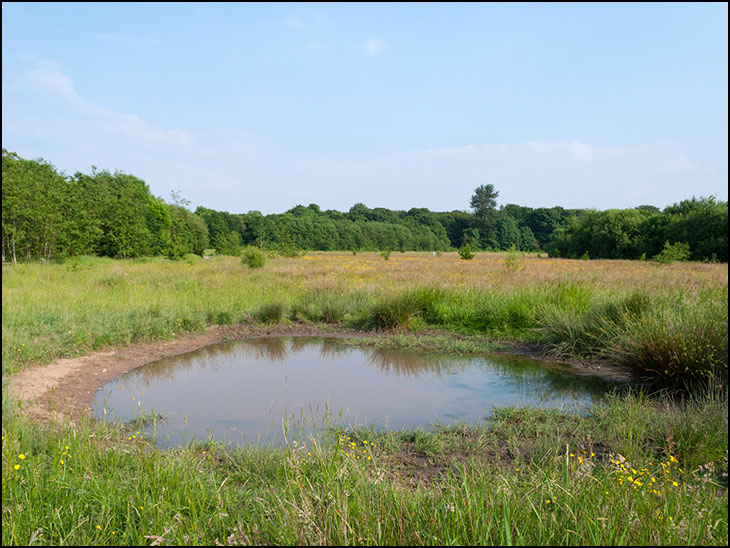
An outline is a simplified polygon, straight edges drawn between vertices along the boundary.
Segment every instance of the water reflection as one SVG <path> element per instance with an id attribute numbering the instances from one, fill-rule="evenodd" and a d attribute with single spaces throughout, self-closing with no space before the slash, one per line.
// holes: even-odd
<path id="1" fill-rule="evenodd" d="M 599 377 L 577 377 L 567 366 L 539 362 L 523 356 L 464 356 L 404 350 L 375 350 L 348 346 L 347 340 L 332 338 L 261 338 L 216 344 L 179 356 L 158 361 L 132 371 L 107 384 L 97 395 L 95 414 L 100 417 L 131 417 L 140 411 L 155 411 L 168 416 L 167 420 L 157 426 L 160 445 L 178 444 L 183 437 L 207 439 L 209 431 L 216 438 L 234 441 L 281 438 L 281 418 L 318 423 L 330 417 L 346 422 L 396 428 L 427 427 L 435 421 L 477 421 L 489 415 L 493 407 L 509 405 L 587 405 L 613 386 Z"/>

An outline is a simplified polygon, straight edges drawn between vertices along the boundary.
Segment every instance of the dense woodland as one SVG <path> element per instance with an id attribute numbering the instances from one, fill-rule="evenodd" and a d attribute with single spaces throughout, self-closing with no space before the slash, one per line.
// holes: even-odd
<path id="1" fill-rule="evenodd" d="M 470 211 L 433 212 L 423 207 L 400 211 L 355 204 L 346 212 L 323 210 L 315 204 L 297 206 L 284 213 L 265 215 L 257 211 L 236 214 L 199 207 L 193 212 L 188 209 L 189 203 L 174 192 L 169 201 L 152 195 L 145 181 L 124 172 L 96 171 L 68 176 L 43 159 L 29 160 L 2 149 L 2 261 L 51 260 L 80 255 L 95 255 L 124 258 L 159 255 L 175 259 L 213 247 L 219 254 L 238 254 L 242 246 L 249 245 L 286 252 L 301 250 L 341 250 L 444 251 L 468 245 L 472 250 L 500 250 L 541 251 L 555 257 L 625 259 L 651 258 L 661 253 L 667 242 L 687 244 L 691 260 L 727 262 L 728 203 L 711 198 L 691 198 L 661 210 L 653 206 L 600 211 L 587 209 L 533 208 L 510 204 L 497 207 L 498 192 L 490 184 L 477 187 L 470 203 Z"/>

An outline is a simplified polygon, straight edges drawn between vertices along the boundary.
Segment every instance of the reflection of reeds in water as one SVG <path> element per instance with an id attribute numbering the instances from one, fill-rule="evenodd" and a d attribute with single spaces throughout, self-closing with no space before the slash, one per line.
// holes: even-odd
<path id="1" fill-rule="evenodd" d="M 602 395 L 609 391 L 615 384 L 593 375 L 579 375 L 567 365 L 558 363 L 544 362 L 525 356 L 510 355 L 506 356 L 490 355 L 485 362 L 485 366 L 501 374 L 506 385 L 514 387 L 522 393 L 535 395 L 539 394 L 541 400 L 548 401 L 569 397 L 574 399 Z"/>
<path id="2" fill-rule="evenodd" d="M 375 350 L 370 355 L 370 364 L 382 371 L 397 376 L 419 377 L 424 374 L 435 374 L 439 376 L 462 370 L 470 364 L 471 359 L 462 357 L 458 358 L 439 355 L 422 354 L 414 352 Z"/>
<path id="3" fill-rule="evenodd" d="M 392 350 L 374 350 L 369 352 L 369 364 L 387 374 L 416 378 L 426 375 L 442 376 L 463 371 L 469 367 L 483 367 L 500 374 L 504 383 L 524 393 L 544 394 L 545 399 L 569 396 L 583 397 L 587 394 L 602 394 L 611 388 L 612 384 L 598 377 L 578 376 L 566 366 L 542 362 L 523 356 L 491 356 L 487 358 L 424 353 L 414 351 Z M 247 360 L 260 362 L 264 360 L 271 366 L 284 363 L 291 355 L 310 348 L 318 348 L 320 359 L 336 360 L 345 358 L 349 354 L 368 351 L 355 347 L 348 347 L 346 342 L 340 339 L 300 337 L 288 338 L 275 337 L 226 342 L 208 346 L 189 353 L 155 362 L 133 371 L 123 377 L 128 389 L 135 392 L 145 389 L 162 380 L 173 380 L 178 376 L 189 372 L 207 369 L 216 370 Z"/>
<path id="4" fill-rule="evenodd" d="M 505 386 L 511 386 L 526 394 L 540 394 L 540 398 L 545 401 L 569 397 L 578 398 L 605 394 L 614 384 L 598 377 L 577 375 L 566 366 L 559 364 L 547 364 L 531 358 L 518 356 L 491 356 L 487 358 L 481 358 L 465 356 L 454 356 L 398 351 L 379 350 L 371 352 L 369 363 L 382 371 L 397 376 L 418 377 L 426 374 L 440 376 L 463 371 L 467 368 L 477 366 L 496 372 L 500 375 Z"/>
<path id="5" fill-rule="evenodd" d="M 283 364 L 290 354 L 312 347 L 319 348 L 321 358 L 335 359 L 351 351 L 338 339 L 302 337 L 286 338 L 273 337 L 224 342 L 207 346 L 188 353 L 152 362 L 127 374 L 125 377 L 130 385 L 134 383 L 135 389 L 145 388 L 161 380 L 173 380 L 176 376 L 192 371 L 210 369 L 215 371 L 230 364 L 245 360 L 258 361 L 267 361 L 270 365 Z"/>
<path id="6" fill-rule="evenodd" d="M 319 350 L 319 356 L 323 359 L 335 360 L 349 354 L 353 351 L 353 348 L 349 348 L 343 345 L 340 340 L 323 339 L 321 342 L 321 346 Z"/>
<path id="7" fill-rule="evenodd" d="M 250 357 L 256 359 L 265 359 L 275 363 L 282 363 L 287 357 L 289 353 L 287 346 L 287 340 L 282 338 L 275 337 L 273 338 L 264 338 L 253 341 L 246 341 L 240 347 L 242 351 Z"/>

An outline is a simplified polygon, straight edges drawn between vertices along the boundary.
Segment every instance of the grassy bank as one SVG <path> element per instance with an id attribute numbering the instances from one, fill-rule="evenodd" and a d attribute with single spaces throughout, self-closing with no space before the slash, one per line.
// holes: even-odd
<path id="1" fill-rule="evenodd" d="M 727 544 L 727 265 L 688 263 L 669 265 L 623 261 L 579 261 L 526 257 L 514 269 L 501 254 L 481 254 L 471 261 L 461 261 L 456 254 L 393 254 L 386 262 L 377 254 L 324 253 L 268 260 L 263 269 L 250 269 L 235 258 L 120 261 L 84 257 L 61 265 L 21 265 L 3 268 L 3 376 L 55 359 L 143 341 L 169 339 L 213 325 L 243 323 L 324 323 L 374 331 L 396 329 L 403 333 L 386 344 L 468 352 L 484 351 L 509 340 L 540 342 L 555 355 L 622 363 L 656 386 L 691 387 L 705 395 L 678 400 L 627 395 L 612 397 L 586 415 L 527 409 L 500 409 L 487 423 L 425 432 L 338 432 L 331 448 L 292 446 L 283 451 L 263 448 L 227 449 L 214 443 L 161 452 L 131 432 L 90 422 L 72 428 L 33 424 L 3 395 L 3 544 L 512 544 Z M 441 335 L 414 337 L 408 330 L 436 326 Z"/>
<path id="2" fill-rule="evenodd" d="M 208 544 L 434 544 L 638 544 L 727 544 L 727 401 L 715 400 L 668 405 L 634 396 L 622 396 L 608 400 L 585 417 L 556 411 L 504 409 L 483 425 L 398 433 L 339 432 L 334 450 L 292 445 L 287 450 L 249 449 L 228 450 L 213 443 L 166 452 L 151 449 L 145 442 L 96 423 L 65 431 L 47 430 L 18 418 L 3 421 L 3 544 Z"/>
<path id="3" fill-rule="evenodd" d="M 368 330 L 380 330 L 434 327 L 454 332 L 478 334 L 495 339 L 540 340 L 557 356 L 606 358 L 635 368 L 642 377 L 667 385 L 703 384 L 712 379 L 727 380 L 727 265 L 690 263 L 663 265 L 648 262 L 563 260 L 532 257 L 522 258 L 515 269 L 503 254 L 483 254 L 470 261 L 461 261 L 455 253 L 435 257 L 421 253 L 394 254 L 387 262 L 376 254 L 319 253 L 297 258 L 275 258 L 262 269 L 250 269 L 232 256 L 205 260 L 192 256 L 186 261 L 174 262 L 156 258 L 129 262 L 86 257 L 63 265 L 21 265 L 3 270 L 3 372 L 14 372 L 27 363 L 45 363 L 57 357 L 81 354 L 107 346 L 123 346 L 136 341 L 161 339 L 204 329 L 207 325 L 249 322 L 321 322 Z"/>

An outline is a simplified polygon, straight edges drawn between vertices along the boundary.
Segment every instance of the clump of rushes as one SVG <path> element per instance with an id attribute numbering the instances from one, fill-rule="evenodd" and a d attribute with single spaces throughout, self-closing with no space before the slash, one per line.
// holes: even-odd
<path id="1" fill-rule="evenodd" d="M 658 313 L 630 319 L 622 325 L 606 325 L 608 345 L 604 353 L 610 358 L 634 370 L 638 375 L 651 384 L 691 391 L 700 390 L 717 385 L 727 386 L 728 375 L 727 330 L 726 317 L 699 312 L 696 308 L 671 313 L 665 310 Z"/>
<path id="2" fill-rule="evenodd" d="M 404 294 L 391 296 L 383 298 L 371 306 L 366 312 L 363 324 L 364 328 L 377 330 L 403 328 L 407 327 L 418 310 L 418 304 L 416 299 L 409 292 Z"/>
<path id="3" fill-rule="evenodd" d="M 343 320 L 348 310 L 347 302 L 343 297 L 335 295 L 326 295 L 321 297 L 320 298 L 318 304 L 321 314 L 320 316 L 321 320 L 327 323 L 338 323 Z"/>
<path id="4" fill-rule="evenodd" d="M 594 305 L 582 313 L 572 310 L 546 310 L 541 315 L 541 334 L 555 356 L 584 357 L 588 356 L 605 358 L 628 368 L 651 386 L 694 391 L 718 385 L 727 385 L 727 314 L 720 309 L 727 306 L 726 298 L 719 303 L 709 299 L 691 305 L 679 302 L 654 302 L 645 294 L 636 291 L 618 300 L 613 300 Z"/>
<path id="5" fill-rule="evenodd" d="M 567 309 L 543 307 L 540 313 L 541 335 L 551 348 L 551 354 L 557 357 L 575 357 L 598 356 L 604 354 L 607 347 L 615 337 L 617 328 L 623 330 L 628 322 L 633 322 L 642 317 L 651 305 L 649 297 L 645 294 L 638 292 L 633 292 L 622 298 L 615 300 L 610 300 L 595 304 L 583 312 L 579 312 L 573 307 Z"/>
<path id="6" fill-rule="evenodd" d="M 241 259 L 242 263 L 247 265 L 251 268 L 261 268 L 265 265 L 266 259 L 264 254 L 261 250 L 257 248 L 252 246 L 247 246 L 243 251 L 241 255 Z"/>
<path id="7" fill-rule="evenodd" d="M 256 319 L 261 322 L 270 324 L 279 323 L 283 318 L 285 310 L 284 304 L 280 302 L 271 302 L 273 303 L 268 303 L 262 306 L 256 311 L 255 316 Z"/>

